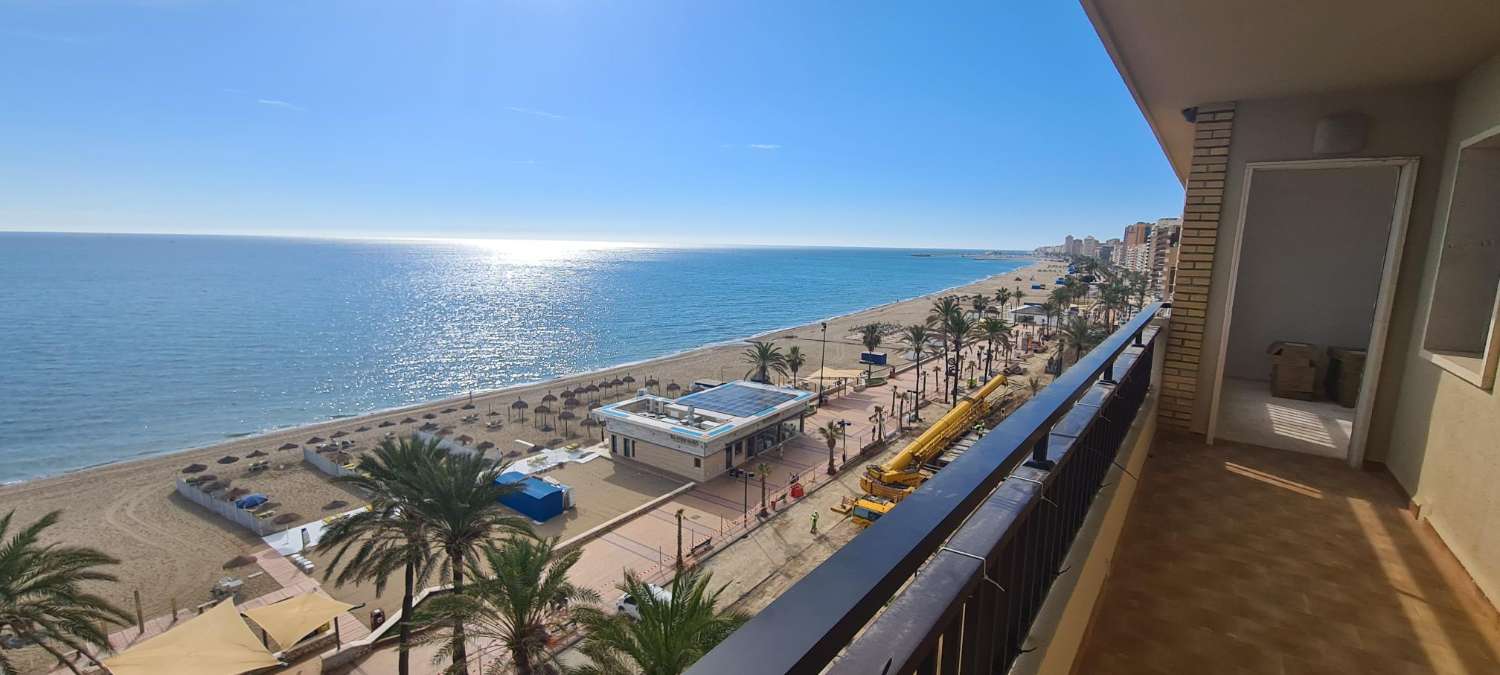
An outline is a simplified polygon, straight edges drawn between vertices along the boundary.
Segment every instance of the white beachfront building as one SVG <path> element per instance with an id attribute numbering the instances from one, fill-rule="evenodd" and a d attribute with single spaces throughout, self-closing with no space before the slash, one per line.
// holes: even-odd
<path id="1" fill-rule="evenodd" d="M 734 381 L 673 399 L 641 391 L 636 397 L 598 408 L 590 414 L 603 424 L 612 456 L 638 462 L 697 481 L 710 479 L 784 443 L 802 431 L 802 420 L 815 393 L 745 381 Z"/>

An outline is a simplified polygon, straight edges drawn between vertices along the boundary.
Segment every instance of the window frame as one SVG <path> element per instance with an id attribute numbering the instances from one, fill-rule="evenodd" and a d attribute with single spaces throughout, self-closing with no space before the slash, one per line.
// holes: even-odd
<path id="1" fill-rule="evenodd" d="M 1446 206 L 1440 231 L 1437 265 L 1427 303 L 1419 349 L 1422 358 L 1477 388 L 1487 391 L 1493 390 L 1497 364 L 1500 360 L 1500 286 L 1495 290 L 1490 308 L 1488 332 L 1484 340 L 1484 349 L 1479 355 L 1477 372 L 1466 361 L 1472 361 L 1473 357 L 1428 349 L 1428 337 L 1434 312 L 1437 308 L 1439 288 L 1444 266 L 1443 253 L 1447 243 L 1452 223 L 1454 198 L 1458 192 L 1465 150 L 1485 142 L 1500 142 L 1500 125 L 1495 125 L 1459 142 L 1446 197 Z"/>

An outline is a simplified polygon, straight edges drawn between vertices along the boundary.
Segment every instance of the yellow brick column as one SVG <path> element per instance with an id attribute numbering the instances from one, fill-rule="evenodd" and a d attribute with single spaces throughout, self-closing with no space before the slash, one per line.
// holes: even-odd
<path id="1" fill-rule="evenodd" d="M 1176 277 L 1169 296 L 1173 305 L 1168 331 L 1159 417 L 1162 424 L 1181 429 L 1189 429 L 1198 392 L 1197 378 L 1202 352 L 1203 335 L 1235 112 L 1233 103 L 1198 105 L 1192 161 L 1188 177 Z"/>

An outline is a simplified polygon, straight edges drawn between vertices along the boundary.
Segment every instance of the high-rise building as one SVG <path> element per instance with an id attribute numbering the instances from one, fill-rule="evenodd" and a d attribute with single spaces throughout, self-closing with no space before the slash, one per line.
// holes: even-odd
<path id="1" fill-rule="evenodd" d="M 1095 257 L 1098 253 L 1099 241 L 1094 237 L 1090 235 L 1084 238 L 1080 247 L 1080 254 L 1089 257 Z"/>
<path id="2" fill-rule="evenodd" d="M 1148 242 L 1151 224 L 1143 222 L 1137 222 L 1126 226 L 1123 238 L 1123 241 L 1126 246 L 1135 246 L 1144 244 Z"/>

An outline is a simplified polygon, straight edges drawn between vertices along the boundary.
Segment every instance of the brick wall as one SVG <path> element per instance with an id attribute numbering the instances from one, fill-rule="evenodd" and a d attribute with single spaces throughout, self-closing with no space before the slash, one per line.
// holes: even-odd
<path id="1" fill-rule="evenodd" d="M 1170 295 L 1173 305 L 1169 326 L 1159 414 L 1162 425 L 1184 429 L 1189 428 L 1198 394 L 1198 378 L 1209 291 L 1217 243 L 1217 237 L 1235 112 L 1233 103 L 1199 105 L 1195 125 L 1195 138 L 1192 161 L 1188 177 L 1176 277 Z"/>

